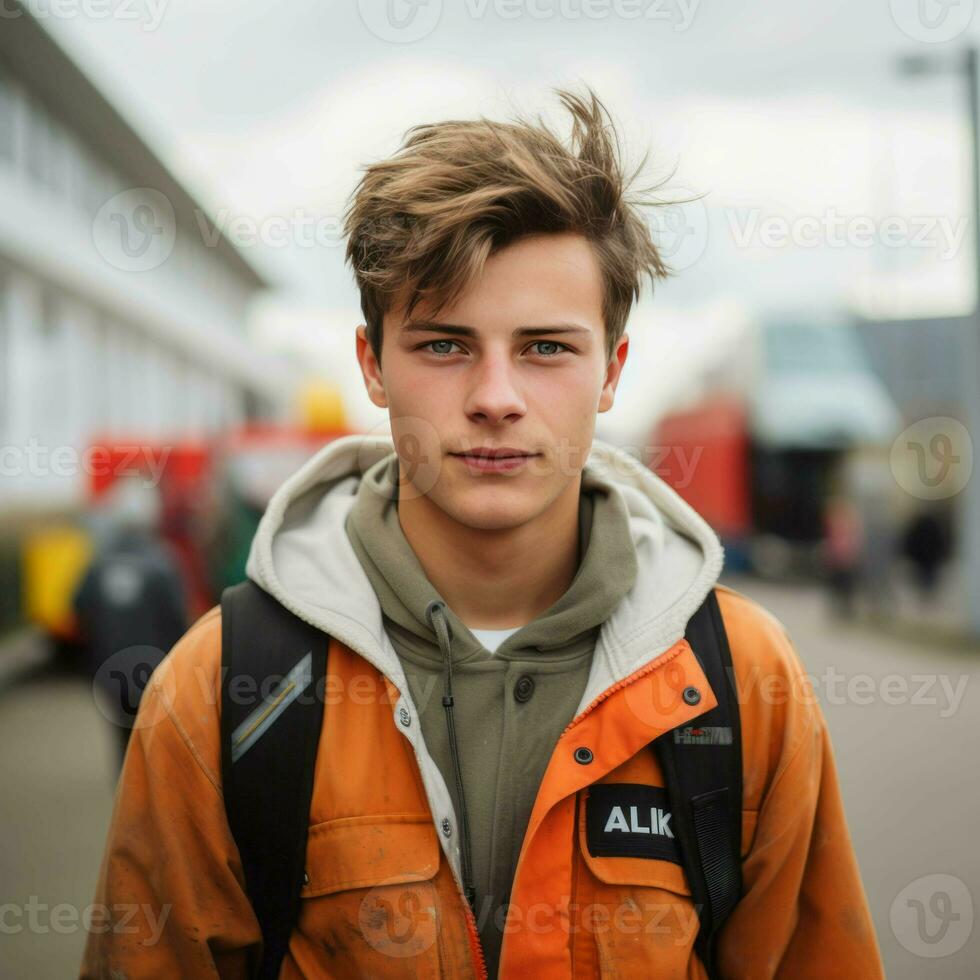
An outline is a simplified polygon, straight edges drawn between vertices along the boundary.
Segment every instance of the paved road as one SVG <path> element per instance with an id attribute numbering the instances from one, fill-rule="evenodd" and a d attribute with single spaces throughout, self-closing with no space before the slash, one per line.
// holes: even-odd
<path id="1" fill-rule="evenodd" d="M 975 831 L 980 813 L 980 649 L 928 643 L 928 636 L 912 639 L 902 630 L 886 633 L 863 626 L 847 626 L 828 620 L 822 595 L 812 589 L 763 585 L 754 580 L 728 581 L 770 609 L 786 626 L 813 682 L 832 733 L 848 819 L 890 980 L 920 980 L 925 977 L 964 980 L 980 977 L 980 927 L 961 945 L 973 916 L 972 903 L 980 902 L 980 854 Z M 897 929 L 890 923 L 894 903 Z M 942 926 L 949 914 L 959 918 Z M 953 881 L 928 876 L 953 876 Z"/>
<path id="2" fill-rule="evenodd" d="M 980 975 L 980 927 L 963 943 L 973 913 L 964 894 L 980 901 L 980 850 L 973 830 L 980 815 L 980 650 L 952 650 L 928 641 L 829 622 L 820 593 L 810 589 L 764 585 L 744 579 L 730 583 L 763 603 L 786 624 L 813 680 L 832 731 L 849 819 L 890 979 L 971 978 Z M 111 807 L 115 775 L 115 744 L 84 683 L 41 669 L 0 691 L 0 904 L 15 903 L 0 916 L 0 976 L 13 980 L 75 976 L 85 936 L 78 918 L 90 902 Z M 0 679 L 8 652 L 27 665 L 39 657 L 20 640 L 16 650 L 0 649 Z"/>
<path id="3" fill-rule="evenodd" d="M 20 639 L 0 650 L 0 661 L 16 660 L 18 671 L 3 670 L 4 687 L 0 691 L 0 861 L 0 907 L 12 902 L 17 908 L 6 907 L 0 919 L 0 975 L 7 980 L 77 977 L 85 937 L 80 917 L 91 901 L 110 812 L 115 781 L 115 743 L 107 721 L 97 712 L 85 682 L 48 668 L 39 645 Z"/>

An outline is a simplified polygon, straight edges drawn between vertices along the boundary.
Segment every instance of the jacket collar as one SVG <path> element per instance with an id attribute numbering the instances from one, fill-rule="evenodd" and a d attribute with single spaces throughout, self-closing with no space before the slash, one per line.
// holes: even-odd
<path id="1" fill-rule="evenodd" d="M 344 528 L 364 472 L 395 450 L 389 437 L 352 435 L 329 442 L 278 488 L 261 519 L 247 562 L 245 574 L 294 613 L 347 645 L 388 677 L 405 697 L 410 697 L 401 664 L 383 628 L 381 607 Z M 626 504 L 637 560 L 636 583 L 603 624 L 596 645 L 590 676 L 578 710 L 675 644 L 683 635 L 686 623 L 714 585 L 723 565 L 723 548 L 706 522 L 668 485 L 628 453 L 596 439 L 582 478 L 616 487 Z"/>

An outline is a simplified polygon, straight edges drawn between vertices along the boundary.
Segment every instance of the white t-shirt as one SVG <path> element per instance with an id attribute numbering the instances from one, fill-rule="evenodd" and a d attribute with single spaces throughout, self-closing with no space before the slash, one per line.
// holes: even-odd
<path id="1" fill-rule="evenodd" d="M 512 628 L 495 630 L 485 629 L 475 629 L 471 628 L 471 631 L 478 640 L 489 652 L 494 653 L 499 646 L 509 637 L 521 628 L 520 626 Z"/>

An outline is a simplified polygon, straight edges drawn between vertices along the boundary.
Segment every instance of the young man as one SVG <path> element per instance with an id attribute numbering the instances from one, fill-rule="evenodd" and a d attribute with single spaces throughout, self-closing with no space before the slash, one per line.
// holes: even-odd
<path id="1" fill-rule="evenodd" d="M 389 412 L 393 438 L 351 436 L 330 443 L 279 489 L 264 516 L 249 557 L 248 577 L 277 603 L 320 631 L 329 681 L 315 767 L 300 909 L 281 968 L 282 977 L 705 977 L 696 946 L 700 912 L 674 838 L 664 773 L 650 744 L 660 736 L 705 737 L 693 723 L 725 698 L 723 680 L 713 687 L 684 633 L 714 589 L 733 659 L 742 719 L 741 898 L 717 935 L 715 973 L 725 977 L 879 977 L 879 953 L 846 827 L 827 729 L 788 636 L 774 618 L 746 597 L 716 584 L 724 556 L 714 532 L 673 491 L 630 455 L 592 439 L 597 413 L 610 410 L 628 352 L 627 317 L 644 277 L 666 272 L 622 175 L 608 115 L 598 99 L 560 93 L 574 123 L 568 146 L 541 124 L 452 121 L 413 129 L 398 155 L 366 168 L 348 215 L 349 248 L 366 322 L 357 329 L 357 356 L 371 400 Z M 112 916 L 89 940 L 82 976 L 245 976 L 262 939 L 222 800 L 220 738 L 221 608 L 214 608 L 187 632 L 154 675 L 144 699 L 121 781 L 97 893 Z"/>

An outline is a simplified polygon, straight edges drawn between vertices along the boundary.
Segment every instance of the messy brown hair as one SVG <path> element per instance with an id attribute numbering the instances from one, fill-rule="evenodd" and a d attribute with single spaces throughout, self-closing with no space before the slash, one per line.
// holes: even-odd
<path id="1" fill-rule="evenodd" d="M 506 124 L 489 120 L 453 120 L 413 126 L 406 132 L 403 145 L 394 156 L 364 167 L 345 214 L 346 260 L 351 264 L 360 293 L 367 337 L 380 364 L 383 316 L 406 290 L 408 317 L 423 298 L 432 304 L 435 314 L 454 301 L 482 270 L 489 256 L 520 238 L 533 234 L 571 232 L 582 234 L 591 244 L 600 266 L 604 286 L 603 307 L 607 361 L 612 357 L 646 273 L 652 282 L 669 274 L 638 205 L 666 203 L 627 197 L 629 188 L 647 160 L 647 153 L 629 180 L 623 175 L 620 142 L 607 108 L 588 86 L 584 98 L 562 89 L 554 90 L 573 119 L 568 146 L 538 118 L 537 125 L 520 118 Z"/>

